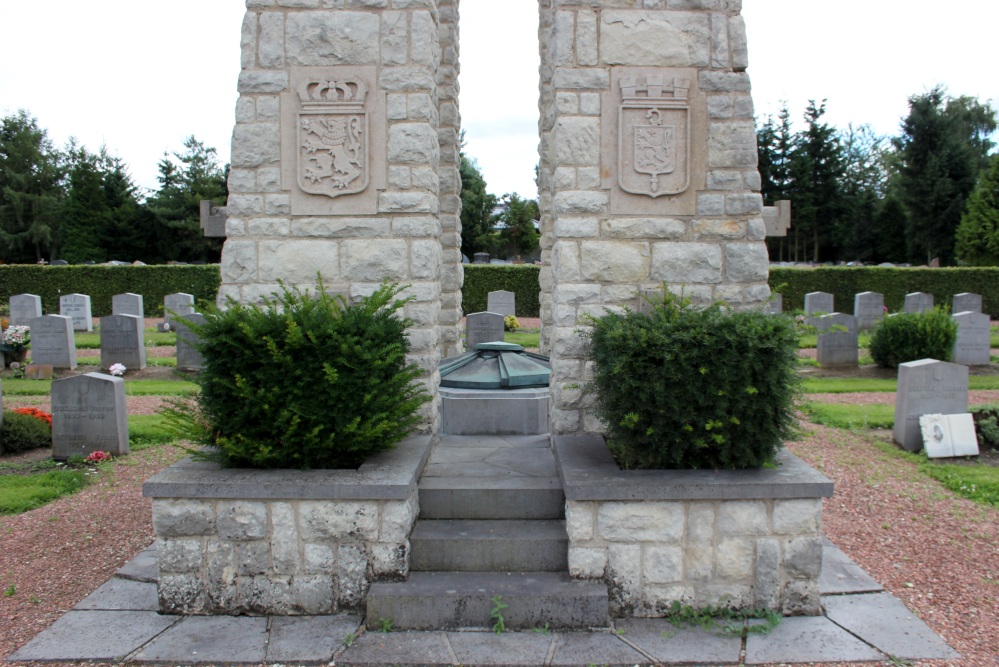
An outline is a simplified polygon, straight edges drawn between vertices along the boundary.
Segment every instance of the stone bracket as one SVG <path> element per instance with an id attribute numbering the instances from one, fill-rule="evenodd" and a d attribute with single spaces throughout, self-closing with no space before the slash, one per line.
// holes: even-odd
<path id="1" fill-rule="evenodd" d="M 217 238 L 226 238 L 226 224 L 228 217 L 227 207 L 223 206 L 219 206 L 208 200 L 201 200 L 200 205 L 200 226 L 204 233 L 204 237 Z"/>
<path id="2" fill-rule="evenodd" d="M 791 225 L 791 200 L 781 200 L 776 202 L 774 206 L 763 207 L 763 216 L 767 237 L 785 237 Z"/>

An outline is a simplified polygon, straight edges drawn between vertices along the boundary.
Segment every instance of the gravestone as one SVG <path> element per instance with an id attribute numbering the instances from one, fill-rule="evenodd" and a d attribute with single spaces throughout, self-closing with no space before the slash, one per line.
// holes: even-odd
<path id="1" fill-rule="evenodd" d="M 969 312 L 982 313 L 982 296 L 974 293 L 961 293 L 953 296 L 952 301 L 952 308 L 951 312 L 955 314 L 965 312 Z"/>
<path id="2" fill-rule="evenodd" d="M 804 300 L 805 315 L 828 314 L 834 312 L 834 295 L 830 293 L 820 292 L 813 292 L 805 295 Z"/>
<path id="3" fill-rule="evenodd" d="M 125 293 L 112 296 L 112 315 L 131 315 L 144 318 L 144 309 L 143 298 L 141 295 L 132 293 Z"/>
<path id="4" fill-rule="evenodd" d="M 96 373 L 88 373 L 53 381 L 51 390 L 52 402 L 52 432 L 53 458 L 63 460 L 73 455 L 86 456 L 96 451 L 104 451 L 116 456 L 129 452 L 125 383 L 122 378 Z"/>
<path id="5" fill-rule="evenodd" d="M 766 312 L 772 314 L 779 314 L 783 313 L 783 301 L 782 294 L 778 293 L 775 293 L 771 295 L 766 307 Z"/>
<path id="6" fill-rule="evenodd" d="M 473 264 L 490 264 L 490 257 L 489 253 L 481 252 L 473 254 Z"/>
<path id="7" fill-rule="evenodd" d="M 64 368 L 75 369 L 77 365 L 77 356 L 72 318 L 64 315 L 49 315 L 33 319 L 30 324 L 31 334 L 31 356 L 32 364 L 41 365 L 50 365 L 56 368 Z"/>
<path id="8" fill-rule="evenodd" d="M 26 380 L 52 380 L 54 375 L 54 367 L 51 365 L 28 364 L 24 370 Z"/>
<path id="9" fill-rule="evenodd" d="M 177 369 L 188 371 L 200 371 L 203 365 L 203 357 L 196 347 L 199 338 L 186 321 L 179 320 L 175 322 L 177 353 Z M 206 318 L 201 313 L 193 313 L 186 316 L 186 320 L 197 325 L 205 325 Z"/>
<path id="10" fill-rule="evenodd" d="M 953 353 L 953 363 L 969 366 L 989 365 L 991 361 L 990 336 L 990 317 L 981 312 L 958 312 L 952 319 L 959 325 Z"/>
<path id="11" fill-rule="evenodd" d="M 945 458 L 967 456 L 976 456 L 980 454 L 973 416 L 967 412 L 963 414 L 948 415 L 934 414 L 921 416 L 919 420 L 923 444 L 928 458 Z"/>
<path id="12" fill-rule="evenodd" d="M 501 290 L 488 293 L 487 308 L 488 312 L 498 313 L 507 316 L 516 316 L 515 299 L 515 293 L 510 291 Z"/>
<path id="13" fill-rule="evenodd" d="M 35 319 L 42 316 L 42 309 L 40 296 L 27 294 L 13 295 L 9 299 L 9 325 L 30 325 L 31 320 Z"/>
<path id="14" fill-rule="evenodd" d="M 644 289 L 639 291 L 636 301 L 635 311 L 644 314 L 648 314 L 652 312 L 655 305 L 663 303 L 664 293 L 662 289 Z"/>
<path id="15" fill-rule="evenodd" d="M 904 313 L 920 313 L 932 310 L 934 306 L 934 298 L 932 294 L 919 292 L 911 293 L 905 295 Z"/>
<path id="16" fill-rule="evenodd" d="M 85 331 L 89 332 L 93 330 L 93 322 L 91 300 L 90 295 L 78 294 L 68 294 L 60 297 L 60 314 L 72 318 L 74 331 Z"/>
<path id="17" fill-rule="evenodd" d="M 895 441 L 908 451 L 918 452 L 923 446 L 918 417 L 927 414 L 956 414 L 968 412 L 968 367 L 961 365 L 930 359 L 899 364 L 893 436 Z"/>
<path id="18" fill-rule="evenodd" d="M 857 320 L 857 327 L 861 330 L 869 330 L 874 328 L 884 319 L 884 299 L 883 294 L 872 292 L 863 292 L 855 295 L 854 306 L 854 315 Z"/>
<path id="19" fill-rule="evenodd" d="M 175 293 L 164 296 L 164 322 L 170 325 L 171 329 L 176 327 L 176 317 L 185 317 L 194 313 L 195 305 L 195 300 L 193 295 L 185 293 Z"/>
<path id="20" fill-rule="evenodd" d="M 144 340 L 143 318 L 132 315 L 113 315 L 100 319 L 101 368 L 107 370 L 113 363 L 120 363 L 130 370 L 138 370 L 146 367 L 146 356 Z"/>
<path id="21" fill-rule="evenodd" d="M 504 340 L 504 316 L 498 313 L 486 312 L 468 314 L 466 321 L 466 332 L 465 347 L 467 351 L 473 351 L 477 344 Z"/>
<path id="22" fill-rule="evenodd" d="M 834 313 L 819 318 L 818 329 L 817 355 L 819 366 L 824 368 L 839 367 L 857 367 L 859 363 L 858 334 L 855 316 L 838 313 Z"/>

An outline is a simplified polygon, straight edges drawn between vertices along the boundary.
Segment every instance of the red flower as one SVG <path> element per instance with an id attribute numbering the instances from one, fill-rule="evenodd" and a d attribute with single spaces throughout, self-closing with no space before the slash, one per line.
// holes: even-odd
<path id="1" fill-rule="evenodd" d="M 15 408 L 13 412 L 34 417 L 45 422 L 51 429 L 52 423 L 52 415 L 38 408 L 32 407 L 22 407 L 20 408 Z"/>

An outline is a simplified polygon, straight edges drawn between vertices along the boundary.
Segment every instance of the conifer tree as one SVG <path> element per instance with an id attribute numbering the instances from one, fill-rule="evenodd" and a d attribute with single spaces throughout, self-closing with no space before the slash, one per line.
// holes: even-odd
<path id="1" fill-rule="evenodd" d="M 989 168 L 981 173 L 977 185 L 969 197 L 966 210 L 956 231 L 956 257 L 961 264 L 975 266 L 999 266 L 999 154 L 992 157 Z"/>

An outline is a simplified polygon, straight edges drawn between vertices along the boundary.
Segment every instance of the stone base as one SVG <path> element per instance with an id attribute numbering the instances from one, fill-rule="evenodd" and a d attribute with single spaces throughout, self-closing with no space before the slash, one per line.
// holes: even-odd
<path id="1" fill-rule="evenodd" d="M 536 435 L 550 432 L 548 415 L 550 391 L 547 387 L 511 390 L 485 390 L 449 388 L 441 387 L 439 391 L 442 401 L 442 435 Z"/>

